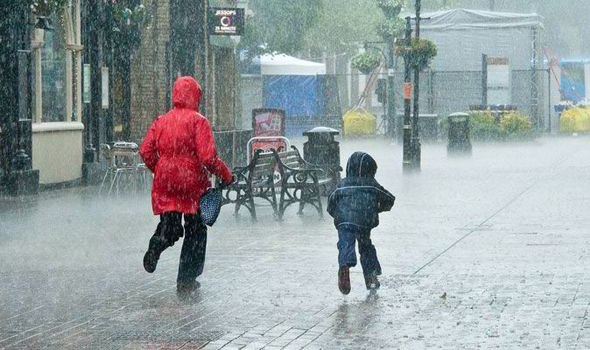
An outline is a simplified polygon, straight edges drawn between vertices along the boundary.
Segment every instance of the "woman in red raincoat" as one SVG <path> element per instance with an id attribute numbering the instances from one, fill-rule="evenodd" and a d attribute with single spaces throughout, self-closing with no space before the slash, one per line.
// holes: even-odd
<path id="1" fill-rule="evenodd" d="M 174 85 L 173 96 L 174 108 L 154 121 L 148 131 L 139 151 L 146 165 L 155 175 L 152 190 L 152 206 L 154 215 L 160 215 L 160 222 L 150 241 L 142 263 L 147 272 L 154 272 L 161 253 L 176 242 L 184 233 L 184 240 L 181 252 L 177 282 L 178 295 L 187 295 L 198 286 L 196 279 L 203 271 L 206 247 L 207 230 L 199 215 L 199 199 L 210 186 L 209 173 L 217 175 L 225 183 L 230 183 L 232 179 L 231 171 L 217 155 L 210 123 L 198 110 L 202 91 L 196 80 L 188 75 L 177 79 Z M 184 230 L 180 222 L 184 213 Z"/>

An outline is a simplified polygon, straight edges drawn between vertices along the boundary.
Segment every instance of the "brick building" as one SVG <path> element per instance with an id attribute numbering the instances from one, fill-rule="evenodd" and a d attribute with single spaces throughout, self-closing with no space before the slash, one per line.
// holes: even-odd
<path id="1" fill-rule="evenodd" d="M 175 75 L 172 71 L 170 43 L 171 31 L 171 0 L 145 0 L 144 4 L 150 16 L 150 20 L 143 32 L 140 46 L 132 58 L 131 69 L 131 114 L 130 121 L 132 141 L 140 142 L 153 120 L 170 108 L 171 89 Z M 206 52 L 195 52 L 195 76 L 205 91 L 201 110 L 211 122 L 215 131 L 227 131 L 235 129 L 235 117 L 239 109 L 237 95 L 239 78 L 233 41 L 226 39 L 210 39 L 207 34 L 204 41 L 197 50 Z M 204 10 L 210 6 L 228 6 L 232 1 L 204 1 Z M 115 135 L 121 128 L 121 120 L 115 120 Z M 120 96 L 116 91 L 120 82 L 114 81 L 115 96 Z M 206 33 L 205 19 L 202 30 Z M 201 62 L 205 56 L 207 62 Z M 206 13 L 202 17 L 206 19 Z"/>

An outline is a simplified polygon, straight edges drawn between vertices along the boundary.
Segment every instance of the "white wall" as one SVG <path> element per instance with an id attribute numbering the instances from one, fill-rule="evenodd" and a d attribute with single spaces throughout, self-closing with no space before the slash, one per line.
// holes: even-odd
<path id="1" fill-rule="evenodd" d="M 76 122 L 53 122 L 49 123 L 33 123 L 32 152 L 33 168 L 40 170 L 40 184 L 49 184 L 60 183 L 79 179 L 82 175 L 81 170 L 83 155 L 82 135 L 84 127 L 82 123 Z"/>

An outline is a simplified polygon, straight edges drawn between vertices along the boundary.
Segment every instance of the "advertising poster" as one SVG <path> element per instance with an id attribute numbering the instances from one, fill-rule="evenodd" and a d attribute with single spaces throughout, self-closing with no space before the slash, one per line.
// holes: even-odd
<path id="1" fill-rule="evenodd" d="M 252 125 L 254 137 L 261 137 L 284 136 L 285 122 L 285 111 L 280 109 L 272 109 L 264 108 L 262 109 L 254 109 L 252 112 Z M 283 149 L 287 146 L 284 141 L 280 139 L 272 140 L 274 139 L 267 139 L 265 140 L 261 140 L 253 143 L 252 152 L 258 149 L 276 149 L 278 150 Z"/>

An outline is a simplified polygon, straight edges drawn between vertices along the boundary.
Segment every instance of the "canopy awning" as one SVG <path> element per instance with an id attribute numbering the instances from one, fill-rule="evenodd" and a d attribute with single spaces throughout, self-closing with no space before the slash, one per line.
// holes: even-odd
<path id="1" fill-rule="evenodd" d="M 262 75 L 317 75 L 326 73 L 326 69 L 325 64 L 304 60 L 284 54 L 265 54 L 260 57 L 260 70 Z"/>
<path id="2" fill-rule="evenodd" d="M 528 28 L 535 27 L 543 28 L 543 17 L 535 13 L 523 14 L 519 13 L 499 12 L 465 9 L 454 9 L 448 10 L 421 14 L 421 17 L 430 18 L 427 20 L 423 20 L 421 28 L 424 30 L 459 30 L 482 29 Z"/>

